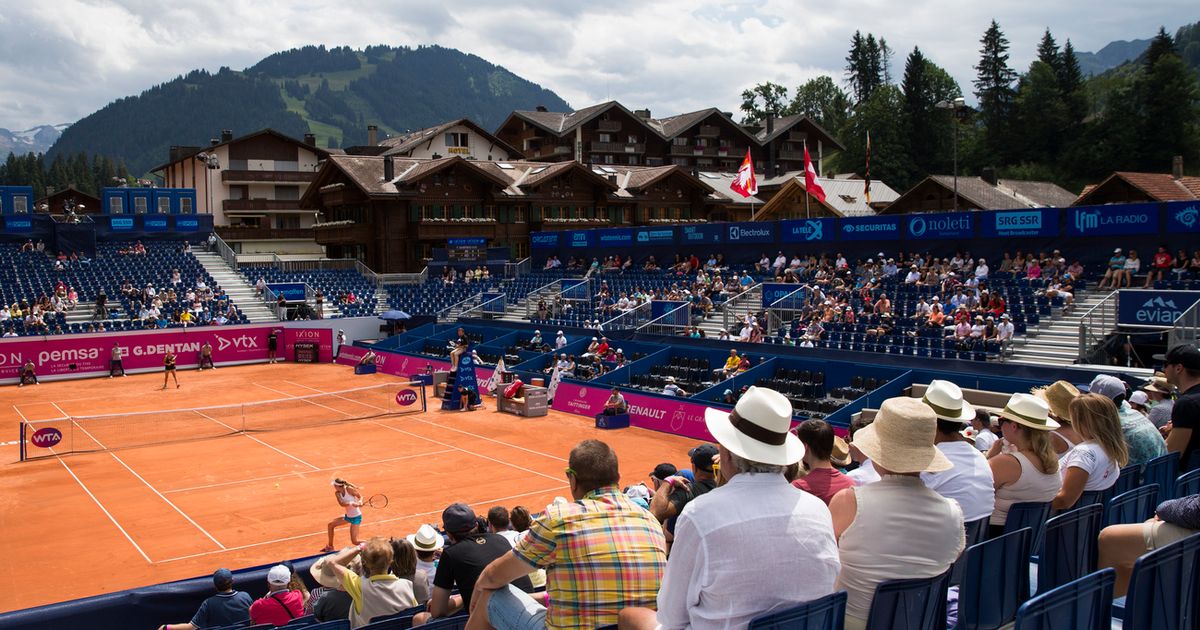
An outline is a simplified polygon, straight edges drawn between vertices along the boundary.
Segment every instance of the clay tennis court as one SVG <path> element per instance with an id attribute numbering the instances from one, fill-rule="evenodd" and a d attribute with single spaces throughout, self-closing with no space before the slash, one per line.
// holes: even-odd
<path id="1" fill-rule="evenodd" d="M 558 496 L 569 494 L 563 471 L 570 448 L 583 438 L 598 437 L 613 445 L 620 457 L 623 485 L 643 481 L 655 464 L 665 461 L 687 464 L 686 452 L 696 441 L 640 429 L 597 431 L 589 419 L 553 411 L 545 418 L 523 418 L 494 412 L 494 400 L 486 399 L 487 411 L 442 413 L 430 390 L 427 413 L 382 416 L 383 394 L 313 395 L 403 382 L 388 375 L 356 376 L 347 366 L 277 364 L 180 371 L 181 388 L 161 391 L 162 373 L 0 388 L 0 555 L 0 612 L 212 573 L 218 567 L 236 568 L 314 554 L 325 544 L 325 523 L 342 513 L 333 498 L 329 480 L 340 475 L 364 487 L 364 496 L 383 492 L 391 502 L 381 510 L 364 507 L 363 537 L 409 534 L 423 522 L 439 522 L 443 506 L 462 500 L 481 512 L 494 505 L 526 505 L 537 511 Z M 230 405 L 305 397 L 257 415 L 270 421 L 270 430 L 212 437 L 236 427 L 234 416 L 209 418 L 172 413 L 80 422 L 95 443 L 105 446 L 170 441 L 19 462 L 19 421 Z M 287 428 L 288 414 L 302 414 L 310 426 Z M 340 528 L 336 545 L 348 543 L 348 528 Z"/>

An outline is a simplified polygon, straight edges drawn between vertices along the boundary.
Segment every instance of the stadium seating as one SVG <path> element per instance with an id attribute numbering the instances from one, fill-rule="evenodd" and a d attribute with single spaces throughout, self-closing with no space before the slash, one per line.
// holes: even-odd
<path id="1" fill-rule="evenodd" d="M 1011 622 L 1015 617 L 1018 607 L 1029 598 L 1029 577 L 1028 564 L 1033 531 L 1027 528 L 1023 528 L 968 547 L 964 554 L 965 562 L 964 574 L 958 593 L 958 615 L 956 629 L 994 629 Z"/>
<path id="2" fill-rule="evenodd" d="M 251 285 L 255 285 L 260 277 L 268 283 L 302 283 L 308 285 L 313 292 L 320 290 L 324 295 L 326 305 L 336 305 L 338 314 L 327 313 L 325 317 L 354 317 L 375 315 L 376 309 L 376 287 L 372 282 L 353 269 L 332 270 L 324 269 L 297 271 L 285 271 L 274 267 L 252 266 L 242 266 L 241 273 Z M 353 292 L 355 299 L 353 304 L 338 301 L 338 296 Z"/>
<path id="3" fill-rule="evenodd" d="M 760 616 L 752 619 L 748 625 L 748 630 L 839 630 L 843 627 L 847 594 L 844 590 L 820 598 L 782 611 Z"/>
<path id="4" fill-rule="evenodd" d="M 1112 598 L 1115 576 L 1114 569 L 1104 569 L 1063 585 L 1049 592 L 1041 594 L 1022 605 L 1016 614 L 1015 630 L 1052 630 L 1062 628 L 1108 628 L 1111 624 Z"/>

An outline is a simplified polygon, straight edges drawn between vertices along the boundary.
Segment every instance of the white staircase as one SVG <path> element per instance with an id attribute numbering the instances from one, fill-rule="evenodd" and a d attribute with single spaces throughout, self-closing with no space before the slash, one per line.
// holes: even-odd
<path id="1" fill-rule="evenodd" d="M 1083 292 L 1076 296 L 1075 304 L 1067 314 L 1058 311 L 1048 321 L 1043 319 L 1040 326 L 1029 329 L 1023 344 L 1018 341 L 1007 360 L 1011 363 L 1046 366 L 1067 366 L 1075 364 L 1079 356 L 1079 326 L 1084 314 L 1098 304 L 1108 295 L 1109 291 Z"/>
<path id="2" fill-rule="evenodd" d="M 229 266 L 219 255 L 209 252 L 193 250 L 193 254 L 200 263 L 232 300 L 251 322 L 258 323 L 279 321 L 274 312 L 266 307 L 258 296 L 253 286 L 240 274 Z M 329 305 L 327 301 L 326 309 L 328 318 Z"/>
<path id="3" fill-rule="evenodd" d="M 729 332 L 731 336 L 736 337 L 741 328 L 740 321 L 745 315 L 762 311 L 762 286 L 760 282 L 745 292 L 723 303 L 719 309 L 714 309 L 710 316 L 701 323 L 700 327 L 708 339 L 718 339 L 725 322 L 725 313 L 728 312 L 731 325 Z"/>

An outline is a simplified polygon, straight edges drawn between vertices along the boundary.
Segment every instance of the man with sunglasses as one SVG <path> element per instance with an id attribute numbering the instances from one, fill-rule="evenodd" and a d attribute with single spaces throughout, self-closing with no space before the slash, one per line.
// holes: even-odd
<path id="1" fill-rule="evenodd" d="M 1190 460 L 1200 448 L 1200 439 L 1195 428 L 1200 422 L 1200 350 L 1194 345 L 1189 344 L 1173 347 L 1163 356 L 1159 357 L 1164 363 L 1163 371 L 1169 383 L 1177 388 L 1180 394 L 1171 411 L 1171 429 L 1167 439 L 1167 451 L 1180 453 L 1179 471 L 1187 471 L 1198 464 Z"/>

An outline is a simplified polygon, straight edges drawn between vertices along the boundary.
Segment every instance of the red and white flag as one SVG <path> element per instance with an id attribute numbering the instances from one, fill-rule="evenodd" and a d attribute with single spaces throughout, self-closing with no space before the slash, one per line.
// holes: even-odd
<path id="1" fill-rule="evenodd" d="M 757 194 L 758 190 L 757 182 L 754 171 L 750 150 L 748 149 L 745 157 L 736 175 L 730 185 L 730 188 L 744 197 L 749 197 Z"/>
<path id="2" fill-rule="evenodd" d="M 810 157 L 807 145 L 804 148 L 805 172 L 805 186 L 807 191 L 821 201 L 825 203 L 826 195 L 823 189 L 817 181 L 817 174 Z"/>

